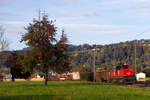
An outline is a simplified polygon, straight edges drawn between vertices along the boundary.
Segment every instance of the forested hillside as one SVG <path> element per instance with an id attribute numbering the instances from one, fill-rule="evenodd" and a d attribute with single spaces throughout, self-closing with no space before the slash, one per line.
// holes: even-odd
<path id="1" fill-rule="evenodd" d="M 106 45 L 102 46 L 103 45 L 92 45 L 92 46 L 87 44 L 76 46 L 71 45 L 69 49 L 71 51 L 72 55 L 71 62 L 71 66 L 74 68 L 82 67 L 85 68 L 90 68 L 93 66 L 94 52 L 96 56 L 96 67 L 100 67 L 105 69 L 109 69 L 120 63 L 127 64 L 131 66 L 131 67 L 135 66 L 135 44 L 136 46 L 136 55 L 137 67 L 138 71 L 140 71 L 147 67 L 150 67 L 150 40 L 140 40 L 136 41 L 129 41 L 122 43 Z M 96 48 L 96 53 L 95 51 Z"/>
<path id="2" fill-rule="evenodd" d="M 91 71 L 93 66 L 94 56 L 95 53 L 95 58 L 96 62 L 95 63 L 96 67 L 100 67 L 103 69 L 109 69 L 120 63 L 127 64 L 134 68 L 135 64 L 135 43 L 136 45 L 136 55 L 137 67 L 138 71 L 140 71 L 147 67 L 150 67 L 150 40 L 140 40 L 136 41 L 129 41 L 116 44 L 104 45 L 91 45 L 87 44 L 79 45 L 69 45 L 69 52 L 71 56 L 70 61 L 70 66 L 71 66 L 73 70 L 82 70 L 83 67 L 84 71 Z M 7 65 L 2 59 L 0 62 L 0 66 L 2 67 Z M 2 52 L 1 53 L 1 59 L 3 58 L 7 58 L 7 54 Z M 24 48 L 23 51 L 26 50 L 30 50 L 30 48 Z M 8 54 L 10 53 L 9 51 Z"/>

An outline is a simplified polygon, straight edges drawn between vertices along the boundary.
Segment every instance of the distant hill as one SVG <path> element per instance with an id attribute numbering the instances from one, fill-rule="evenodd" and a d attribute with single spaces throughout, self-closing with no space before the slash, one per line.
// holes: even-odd
<path id="1" fill-rule="evenodd" d="M 33 49 L 30 47 L 25 47 L 27 48 L 23 48 L 23 51 L 29 50 Z"/>
<path id="2" fill-rule="evenodd" d="M 131 67 L 135 66 L 135 43 L 136 45 L 136 52 L 137 70 L 140 71 L 144 69 L 146 67 L 150 67 L 150 40 L 136 40 L 138 41 L 133 40 L 135 41 L 130 41 L 113 44 L 107 45 L 103 45 L 105 46 L 99 45 L 97 46 L 96 61 L 96 67 L 102 67 L 105 69 L 109 69 L 115 66 L 120 63 L 127 64 L 131 66 Z M 73 57 L 74 58 L 70 61 L 73 68 L 76 67 L 92 67 L 93 65 L 93 63 L 94 51 L 93 51 L 96 46 L 94 45 L 90 46 L 92 45 L 85 44 L 87 45 L 82 45 L 78 46 L 72 50 Z"/>
<path id="3" fill-rule="evenodd" d="M 8 67 L 7 61 L 6 63 L 8 57 L 11 55 L 11 51 L 2 51 L 4 52 L 0 52 L 0 68 L 3 68 Z"/>
<path id="4" fill-rule="evenodd" d="M 70 66 L 71 64 L 72 68 L 79 67 L 92 67 L 93 65 L 93 59 L 95 51 L 95 48 L 97 51 L 95 55 L 96 55 L 96 67 L 101 67 L 105 69 L 109 69 L 115 66 L 120 63 L 122 63 L 130 65 L 132 67 L 136 64 L 134 63 L 135 59 L 135 45 L 136 43 L 136 47 L 137 55 L 136 53 L 137 59 L 136 57 L 138 72 L 146 67 L 150 67 L 150 40 L 141 40 L 135 41 L 135 40 L 133 41 L 128 41 L 114 44 L 104 45 L 91 45 L 87 44 L 79 45 L 74 45 L 70 44 L 68 50 L 69 52 L 72 56 L 70 60 Z M 10 51 L 3 51 L 5 52 L 0 52 L 0 67 L 3 67 L 7 65 L 5 62 L 7 58 L 10 54 Z M 21 50 L 17 51 L 20 52 L 22 52 L 27 50 L 31 50 L 30 46 Z"/>

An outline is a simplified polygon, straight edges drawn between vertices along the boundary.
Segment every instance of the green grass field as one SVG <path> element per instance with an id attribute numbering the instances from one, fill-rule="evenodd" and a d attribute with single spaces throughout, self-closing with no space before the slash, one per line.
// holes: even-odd
<path id="1" fill-rule="evenodd" d="M 137 88 L 126 86 L 120 85 L 116 85 L 104 83 L 100 83 L 84 82 L 48 82 L 48 86 L 43 86 L 44 82 L 14 82 L 16 83 L 8 82 L 0 82 L 0 100 L 150 100 L 150 90 L 145 89 L 141 88 Z"/>

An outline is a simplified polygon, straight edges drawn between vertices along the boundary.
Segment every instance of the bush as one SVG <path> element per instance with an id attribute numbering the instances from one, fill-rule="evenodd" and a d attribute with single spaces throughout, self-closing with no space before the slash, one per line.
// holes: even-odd
<path id="1" fill-rule="evenodd" d="M 0 75 L 0 81 L 3 81 L 3 77 L 4 76 Z"/>
<path id="2" fill-rule="evenodd" d="M 146 68 L 142 71 L 146 74 L 146 77 L 150 77 L 150 68 Z"/>
<path id="3" fill-rule="evenodd" d="M 83 81 L 93 81 L 93 72 L 81 72 L 80 75 L 80 80 Z"/>

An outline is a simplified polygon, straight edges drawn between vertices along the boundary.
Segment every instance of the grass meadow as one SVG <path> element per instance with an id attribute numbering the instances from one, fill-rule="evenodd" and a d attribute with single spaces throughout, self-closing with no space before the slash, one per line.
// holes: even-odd
<path id="1" fill-rule="evenodd" d="M 9 82 L 0 82 L 0 100 L 150 100 L 150 90 L 141 88 L 137 88 L 129 86 L 119 85 L 110 84 L 106 83 L 102 83 L 84 82 L 79 82 L 81 81 L 76 82 L 60 81 L 61 82 L 50 81 L 49 83 L 48 81 L 48 86 L 44 86 L 44 82 L 13 82 L 15 83 Z"/>

